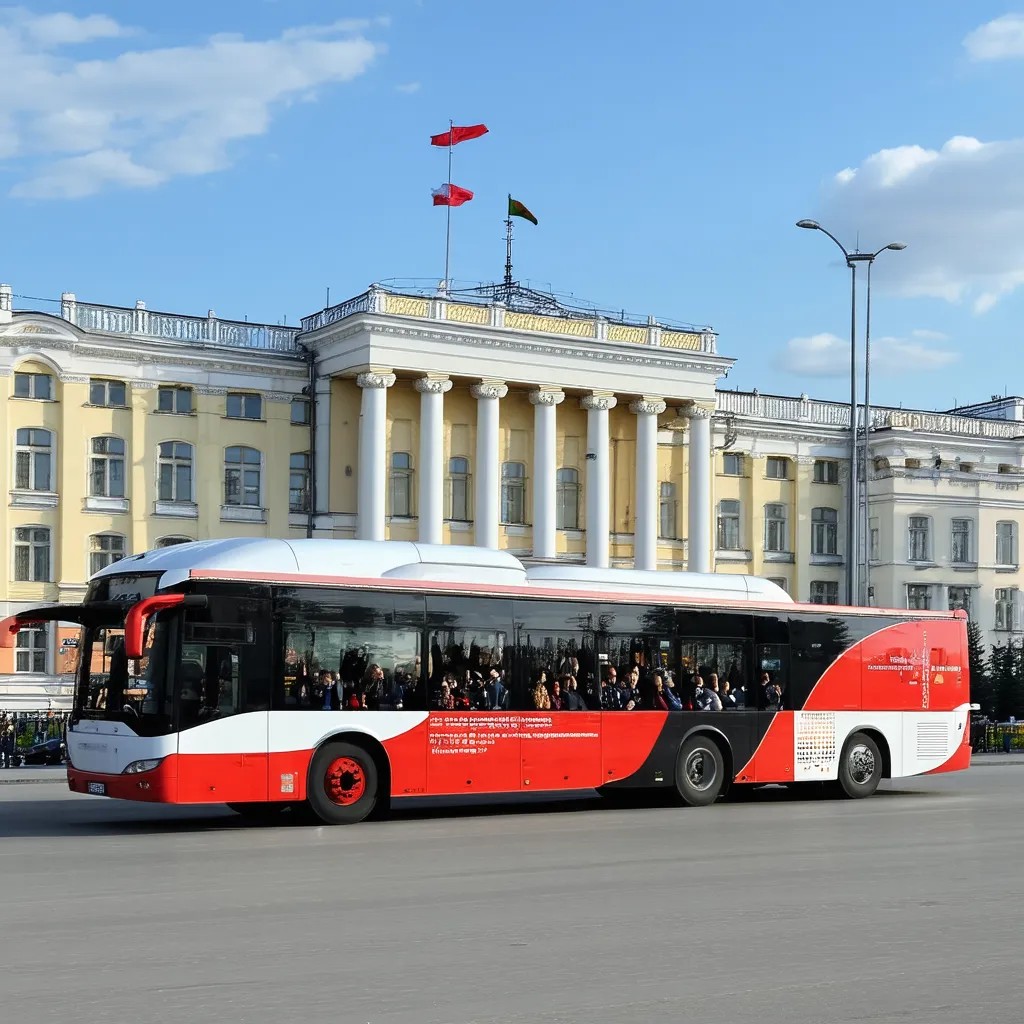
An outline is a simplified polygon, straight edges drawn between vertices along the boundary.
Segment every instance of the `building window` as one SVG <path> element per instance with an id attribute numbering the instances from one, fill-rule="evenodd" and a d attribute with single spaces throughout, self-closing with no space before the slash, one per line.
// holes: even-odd
<path id="1" fill-rule="evenodd" d="M 1017 546 L 1016 523 L 1009 521 L 1001 521 L 996 523 L 996 564 L 1003 566 L 1017 566 Z"/>
<path id="2" fill-rule="evenodd" d="M 815 460 L 813 466 L 813 479 L 815 483 L 828 484 L 838 484 L 839 480 L 839 466 L 837 462 L 830 460 Z"/>
<path id="3" fill-rule="evenodd" d="M 14 397 L 21 398 L 43 400 L 52 400 L 53 394 L 53 379 L 51 375 L 43 373 L 17 372 L 14 375 Z"/>
<path id="4" fill-rule="evenodd" d="M 41 674 L 46 672 L 47 637 L 46 627 L 38 626 L 23 629 L 18 632 L 16 640 L 15 673 L 34 673 Z"/>
<path id="5" fill-rule="evenodd" d="M 908 521 L 909 539 L 909 560 L 914 561 L 930 561 L 929 517 L 923 516 L 910 516 Z"/>
<path id="6" fill-rule="evenodd" d="M 785 552 L 789 551 L 788 542 L 788 533 L 787 510 L 786 505 L 778 503 L 765 505 L 765 530 L 764 551 L 769 552 Z"/>
<path id="7" fill-rule="evenodd" d="M 178 441 L 169 441 L 158 444 L 158 499 L 162 501 L 179 502 L 191 502 L 193 494 L 192 487 L 192 469 L 193 463 L 192 448 L 190 444 Z"/>
<path id="8" fill-rule="evenodd" d="M 193 410 L 193 395 L 192 388 L 169 386 L 158 388 L 157 408 L 159 412 L 164 413 L 184 415 L 191 414 Z"/>
<path id="9" fill-rule="evenodd" d="M 19 582 L 50 582 L 51 573 L 50 564 L 50 529 L 43 527 L 29 526 L 16 528 L 14 532 L 14 579 Z"/>
<path id="10" fill-rule="evenodd" d="M 468 459 L 463 457 L 454 457 L 449 460 L 448 466 L 449 482 L 449 520 L 460 522 L 467 522 L 471 521 L 470 486 L 470 464 Z"/>
<path id="11" fill-rule="evenodd" d="M 880 557 L 880 542 L 879 521 L 876 517 L 869 520 L 869 557 L 871 561 L 878 561 Z"/>
<path id="12" fill-rule="evenodd" d="M 158 539 L 155 546 L 159 549 L 166 548 L 192 542 L 192 538 L 181 536 L 169 536 Z"/>
<path id="13" fill-rule="evenodd" d="M 234 506 L 261 507 L 261 469 L 262 457 L 260 451 L 246 446 L 232 446 L 225 449 L 224 504 Z"/>
<path id="14" fill-rule="evenodd" d="M 678 539 L 676 485 L 671 482 L 661 482 L 659 486 L 659 537 L 666 539 Z"/>
<path id="15" fill-rule="evenodd" d="M 506 462 L 502 464 L 501 485 L 501 515 L 503 523 L 511 525 L 524 525 L 526 521 L 525 513 L 526 481 L 525 464 L 518 462 Z"/>
<path id="16" fill-rule="evenodd" d="M 784 591 L 788 593 L 788 580 L 785 578 L 777 578 L 769 577 L 767 581 L 774 584 Z"/>
<path id="17" fill-rule="evenodd" d="M 727 453 L 723 454 L 723 474 L 731 476 L 742 476 L 744 468 L 744 458 L 742 454 L 738 453 Z"/>
<path id="18" fill-rule="evenodd" d="M 575 530 L 579 528 L 579 475 L 578 470 L 571 468 L 563 468 L 556 471 L 556 529 L 562 529 Z"/>
<path id="19" fill-rule="evenodd" d="M 243 393 L 228 393 L 226 400 L 226 417 L 253 420 L 260 420 L 262 416 L 262 399 L 260 395 Z"/>
<path id="20" fill-rule="evenodd" d="M 717 534 L 716 545 L 719 550 L 740 550 L 740 500 L 724 499 L 719 502 L 717 522 Z"/>
<path id="21" fill-rule="evenodd" d="M 953 519 L 951 525 L 951 557 L 953 563 L 970 563 L 972 559 L 972 546 L 971 542 L 972 526 L 972 519 Z"/>
<path id="22" fill-rule="evenodd" d="M 788 479 L 788 469 L 789 459 L 782 457 L 777 457 L 769 456 L 766 460 L 766 478 L 783 480 Z"/>
<path id="23" fill-rule="evenodd" d="M 126 406 L 126 384 L 121 381 L 98 379 L 90 379 L 89 404 L 95 406 L 122 408 Z"/>
<path id="24" fill-rule="evenodd" d="M 1017 620 L 1016 597 L 1017 591 L 1013 588 L 996 588 L 995 593 L 995 629 L 1000 630 L 1014 630 Z"/>
<path id="25" fill-rule="evenodd" d="M 964 610 L 969 616 L 971 613 L 971 588 L 962 586 L 950 586 L 948 589 L 948 607 L 950 611 L 959 610 Z"/>
<path id="26" fill-rule="evenodd" d="M 98 534 L 90 537 L 90 575 L 93 575 L 109 565 L 120 560 L 125 557 L 126 549 L 124 536 L 116 534 Z"/>
<path id="27" fill-rule="evenodd" d="M 292 425 L 309 425 L 311 416 L 310 411 L 310 402 L 304 399 L 292 399 L 290 409 L 290 417 Z"/>
<path id="28" fill-rule="evenodd" d="M 36 428 L 19 428 L 16 433 L 15 489 L 42 491 L 52 491 L 52 435 L 50 431 Z"/>
<path id="29" fill-rule="evenodd" d="M 391 457 L 391 466 L 389 480 L 390 515 L 394 517 L 407 518 L 413 516 L 413 480 L 412 457 L 408 452 L 394 452 Z"/>
<path id="30" fill-rule="evenodd" d="M 93 437 L 91 441 L 90 476 L 90 495 L 96 497 L 124 498 L 125 494 L 125 441 L 117 437 Z"/>
<path id="31" fill-rule="evenodd" d="M 825 507 L 812 508 L 812 526 L 811 549 L 812 555 L 829 555 L 833 556 L 838 554 L 838 513 L 836 509 Z"/>
<path id="32" fill-rule="evenodd" d="M 907 608 L 913 610 L 929 610 L 931 606 L 932 587 L 928 585 L 918 584 L 907 584 Z"/>
<path id="33" fill-rule="evenodd" d="M 812 581 L 810 585 L 810 602 L 815 604 L 834 605 L 838 604 L 838 582 L 832 581 Z"/>
<path id="34" fill-rule="evenodd" d="M 310 480 L 311 462 L 309 453 L 305 452 L 291 453 L 290 460 L 289 487 L 289 512 L 305 512 L 310 510 Z"/>

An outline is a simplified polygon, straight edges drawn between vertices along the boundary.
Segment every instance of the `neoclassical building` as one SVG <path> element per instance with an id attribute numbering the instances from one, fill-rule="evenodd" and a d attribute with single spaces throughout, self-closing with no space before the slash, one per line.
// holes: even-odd
<path id="1" fill-rule="evenodd" d="M 773 579 L 800 600 L 837 603 L 849 562 L 844 546 L 849 470 L 849 408 L 842 404 L 722 390 L 730 365 L 711 330 L 565 308 L 540 293 L 407 294 L 378 287 L 303 319 L 300 327 L 247 323 L 85 303 L 66 293 L 51 309 L 21 308 L 9 285 L 0 285 L 0 416 L 9 499 L 0 505 L 0 527 L 12 551 L 6 574 L 0 574 L 0 614 L 45 601 L 80 601 L 91 572 L 125 555 L 184 540 L 236 536 L 319 536 L 409 539 L 502 547 L 528 559 L 584 561 L 592 565 L 752 573 Z M 871 604 L 900 607 L 967 607 L 993 641 L 1020 634 L 1018 539 L 1024 499 L 1024 401 L 1008 399 L 941 415 L 880 408 L 873 414 L 870 447 L 868 566 Z M 63 699 L 75 630 L 22 630 L 15 651 L 0 650 L 0 701 Z"/>

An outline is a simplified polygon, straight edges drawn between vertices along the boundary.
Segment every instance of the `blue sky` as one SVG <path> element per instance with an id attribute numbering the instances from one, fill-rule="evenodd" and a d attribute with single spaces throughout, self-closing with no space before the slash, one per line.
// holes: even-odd
<path id="1" fill-rule="evenodd" d="M 66 0 L 0 7 L 0 274 L 21 295 L 50 297 L 71 289 L 83 300 L 128 305 L 143 297 L 151 308 L 291 324 L 323 305 L 390 278 L 439 279 L 443 274 L 444 210 L 431 207 L 430 190 L 446 179 L 445 153 L 427 142 L 448 125 L 487 122 L 491 134 L 456 148 L 453 180 L 477 195 L 453 214 L 453 277 L 467 281 L 494 280 L 502 275 L 504 199 L 510 191 L 540 217 L 539 227 L 517 222 L 516 271 L 520 279 L 608 307 L 714 326 L 722 352 L 738 359 L 724 386 L 842 399 L 848 395 L 849 273 L 827 237 L 793 227 L 799 217 L 817 218 L 851 248 L 905 241 L 907 251 L 885 253 L 875 264 L 872 319 L 874 399 L 929 410 L 1024 390 L 1019 340 L 1024 319 L 1024 13 L 978 0 L 865 0 L 854 8 L 797 0 L 788 3 L 523 0 L 511 7 L 472 0 L 182 0 L 172 5 Z"/>

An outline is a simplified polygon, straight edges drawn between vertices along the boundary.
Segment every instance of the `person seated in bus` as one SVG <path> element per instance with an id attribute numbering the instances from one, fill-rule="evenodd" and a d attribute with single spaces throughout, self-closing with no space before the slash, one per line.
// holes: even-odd
<path id="1" fill-rule="evenodd" d="M 733 694 L 730 682 L 726 679 L 722 684 L 720 695 L 723 710 L 735 710 L 737 706 L 735 695 Z"/>
<path id="2" fill-rule="evenodd" d="M 384 684 L 384 671 L 378 663 L 372 663 L 367 668 L 364 674 L 361 687 L 361 692 L 364 707 L 371 710 L 379 710 Z"/>
<path id="3" fill-rule="evenodd" d="M 765 671 L 761 675 L 761 684 L 764 700 L 764 705 L 767 710 L 777 711 L 782 709 L 782 691 L 779 685 L 772 680 L 769 672 Z"/>
<path id="4" fill-rule="evenodd" d="M 317 681 L 314 688 L 314 697 L 322 710 L 337 710 L 341 705 L 341 695 L 334 683 L 330 671 L 322 668 L 317 675 Z"/>
<path id="5" fill-rule="evenodd" d="M 712 695 L 712 706 L 711 710 L 720 711 L 723 709 L 723 705 L 720 688 L 719 677 L 716 672 L 710 672 L 706 685 Z"/>
<path id="6" fill-rule="evenodd" d="M 676 689 L 673 673 L 669 670 L 663 670 L 663 695 L 670 711 L 678 711 L 683 709 L 683 703 Z"/>
<path id="7" fill-rule="evenodd" d="M 574 675 L 569 674 L 564 677 L 562 688 L 563 692 L 563 709 L 574 711 L 587 710 L 587 705 L 583 697 L 580 693 L 577 679 Z"/>
<path id="8" fill-rule="evenodd" d="M 663 670 L 655 669 L 641 687 L 643 695 L 639 707 L 644 710 L 669 711 L 669 705 L 665 697 L 665 684 Z"/>
<path id="9" fill-rule="evenodd" d="M 550 698 L 549 702 L 551 710 L 555 711 L 564 710 L 564 699 L 560 679 L 554 679 L 550 685 L 550 691 L 549 689 Z"/>
<path id="10" fill-rule="evenodd" d="M 531 692 L 530 697 L 533 709 L 538 710 L 550 710 L 551 706 L 551 702 L 550 695 L 544 680 L 546 673 L 542 672 L 538 678 Z"/>
<path id="11" fill-rule="evenodd" d="M 488 710 L 501 710 L 505 708 L 508 692 L 503 682 L 500 669 L 493 665 L 489 671 L 488 677 L 484 684 L 484 693 Z"/>
<path id="12" fill-rule="evenodd" d="M 642 699 L 639 685 L 640 681 L 640 668 L 635 664 L 630 669 L 626 679 L 626 685 L 620 698 L 622 710 L 634 710 L 640 707 Z"/>
<path id="13" fill-rule="evenodd" d="M 719 697 L 706 684 L 702 676 L 698 673 L 693 676 L 694 688 L 694 705 L 697 711 L 716 711 L 721 710 L 721 703 Z"/>

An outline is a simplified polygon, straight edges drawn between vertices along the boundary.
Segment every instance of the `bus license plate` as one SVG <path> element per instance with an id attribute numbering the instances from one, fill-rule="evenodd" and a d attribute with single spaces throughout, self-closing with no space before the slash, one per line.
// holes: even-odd
<path id="1" fill-rule="evenodd" d="M 87 782 L 87 793 L 94 795 L 106 795 L 106 784 L 102 782 Z"/>

